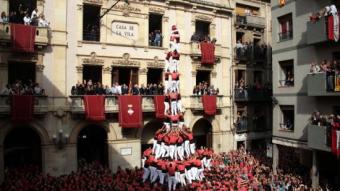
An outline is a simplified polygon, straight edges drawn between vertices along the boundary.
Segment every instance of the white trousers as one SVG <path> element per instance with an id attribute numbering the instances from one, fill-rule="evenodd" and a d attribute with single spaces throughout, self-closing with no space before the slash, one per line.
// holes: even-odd
<path id="1" fill-rule="evenodd" d="M 185 172 L 185 176 L 189 184 L 193 183 L 192 182 L 191 169 L 187 170 L 186 168 Z"/>
<path id="2" fill-rule="evenodd" d="M 169 176 L 168 181 L 168 189 L 169 191 L 174 190 L 176 189 L 177 181 L 175 176 Z"/>
<path id="3" fill-rule="evenodd" d="M 195 143 L 191 143 L 190 146 L 190 150 L 191 154 L 195 154 L 196 146 L 195 148 Z"/>
<path id="4" fill-rule="evenodd" d="M 184 150 L 187 157 L 189 157 L 191 153 L 190 148 L 190 144 L 189 140 L 185 140 L 184 145 Z"/>
<path id="5" fill-rule="evenodd" d="M 171 111 L 172 115 L 177 115 L 177 101 L 171 101 Z"/>
<path id="6" fill-rule="evenodd" d="M 144 168 L 143 173 L 143 182 L 145 182 L 148 178 L 150 175 L 150 169 L 149 168 L 145 168 L 144 166 L 143 170 Z"/>
<path id="7" fill-rule="evenodd" d="M 164 112 L 165 116 L 167 114 L 170 108 L 169 102 L 165 101 L 164 104 L 165 107 Z"/>

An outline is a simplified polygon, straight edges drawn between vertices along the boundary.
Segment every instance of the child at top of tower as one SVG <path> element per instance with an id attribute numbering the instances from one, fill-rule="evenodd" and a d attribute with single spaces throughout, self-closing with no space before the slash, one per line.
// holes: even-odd
<path id="1" fill-rule="evenodd" d="M 180 37 L 179 32 L 176 25 L 172 25 L 172 29 L 170 37 L 170 41 L 177 43 L 180 43 Z"/>

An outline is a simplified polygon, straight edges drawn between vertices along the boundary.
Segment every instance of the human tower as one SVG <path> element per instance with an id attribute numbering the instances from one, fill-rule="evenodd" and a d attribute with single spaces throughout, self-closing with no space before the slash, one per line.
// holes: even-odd
<path id="1" fill-rule="evenodd" d="M 182 106 L 179 88 L 179 73 L 180 55 L 179 50 L 180 36 L 176 25 L 173 25 L 170 37 L 170 51 L 167 53 L 165 61 L 165 79 L 164 83 L 165 87 L 164 94 L 164 114 L 165 118 L 163 127 L 155 133 L 153 141 L 153 147 L 146 150 L 143 154 L 142 165 L 144 170 L 143 175 L 143 182 L 148 181 L 152 183 L 158 182 L 163 185 L 167 185 L 168 190 L 175 190 L 177 185 L 184 186 L 190 184 L 194 181 L 201 181 L 204 177 L 204 169 L 206 168 L 210 169 L 212 152 L 213 151 L 207 150 L 197 153 L 195 144 L 193 140 L 193 134 L 185 125 L 183 116 L 184 112 Z"/>

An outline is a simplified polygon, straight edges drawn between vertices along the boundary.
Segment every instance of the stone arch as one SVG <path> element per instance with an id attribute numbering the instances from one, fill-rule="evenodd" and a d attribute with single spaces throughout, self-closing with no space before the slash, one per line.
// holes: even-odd
<path id="1" fill-rule="evenodd" d="M 220 130 L 220 126 L 217 119 L 215 118 L 217 117 L 205 117 L 199 116 L 195 118 L 193 118 L 195 119 L 191 121 L 189 125 L 189 127 L 192 131 L 193 129 L 193 127 L 195 123 L 201 119 L 204 119 L 210 122 L 212 126 L 212 132 L 219 132 Z"/>
<path id="2" fill-rule="evenodd" d="M 191 129 L 193 129 L 192 130 L 194 137 L 194 141 L 196 144 L 196 145 L 198 148 L 202 146 L 205 147 L 212 147 L 212 136 L 213 128 L 212 124 L 208 119 L 204 118 L 198 118 L 200 119 L 196 120 Z"/>
<path id="3" fill-rule="evenodd" d="M 42 148 L 44 137 L 34 126 L 22 124 L 23 125 L 16 125 L 15 127 L 8 129 L 2 141 L 3 145 L 3 152 L 4 166 L 10 167 L 14 167 L 24 165 L 34 165 L 38 166 L 41 171 L 43 167 L 43 153 Z M 44 138 L 46 139 L 47 134 Z"/>
<path id="4" fill-rule="evenodd" d="M 158 129 L 159 129 L 163 126 L 163 122 L 162 122 L 158 120 L 152 120 L 145 124 L 140 133 L 141 144 L 142 151 L 143 151 L 149 147 L 152 143 L 152 142 L 154 135 Z"/>
<path id="5" fill-rule="evenodd" d="M 94 124 L 89 123 L 89 124 L 83 126 L 78 133 L 77 138 L 77 154 L 78 166 L 79 166 L 83 165 L 79 162 L 83 161 L 89 163 L 94 162 L 98 162 L 105 166 L 108 166 L 109 162 L 109 155 L 108 136 L 107 129 L 103 126 L 100 124 Z"/>
<path id="6" fill-rule="evenodd" d="M 106 124 L 98 123 L 91 123 L 85 122 L 81 122 L 77 124 L 72 129 L 70 133 L 69 143 L 71 144 L 75 144 L 77 143 L 77 139 L 79 134 L 81 130 L 87 126 L 93 125 L 100 126 L 109 134 L 110 133 L 109 126 L 104 125 Z M 109 138 L 109 135 L 108 136 Z"/>

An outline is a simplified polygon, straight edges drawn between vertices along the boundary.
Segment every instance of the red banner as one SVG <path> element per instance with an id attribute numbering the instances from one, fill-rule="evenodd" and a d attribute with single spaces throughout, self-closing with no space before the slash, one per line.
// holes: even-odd
<path id="1" fill-rule="evenodd" d="M 19 24 L 11 24 L 10 27 L 11 33 L 11 37 L 12 47 L 14 51 L 23 52 L 34 52 L 35 36 L 36 31 L 36 27 Z"/>
<path id="2" fill-rule="evenodd" d="M 33 119 L 34 105 L 34 97 L 30 95 L 14 95 L 12 96 L 11 105 L 11 117 L 13 121 L 18 122 L 27 122 L 32 120 Z"/>
<path id="3" fill-rule="evenodd" d="M 217 106 L 217 98 L 216 96 L 204 95 L 202 97 L 202 102 L 205 114 L 210 115 L 214 115 L 216 114 Z"/>
<path id="4" fill-rule="evenodd" d="M 96 121 L 101 121 L 105 120 L 105 96 L 89 95 L 88 96 L 84 96 L 84 102 L 86 117 L 87 120 Z"/>
<path id="5" fill-rule="evenodd" d="M 118 97 L 119 103 L 119 123 L 122 128 L 139 128 L 143 126 L 143 122 L 142 103 L 142 97 L 140 96 L 120 96 Z"/>
<path id="6" fill-rule="evenodd" d="M 332 127 L 331 140 L 331 149 L 332 153 L 338 156 L 340 156 L 340 125 L 339 123 L 335 123 Z"/>
<path id="7" fill-rule="evenodd" d="M 159 96 L 154 96 L 154 102 L 155 112 L 156 118 L 160 119 L 164 119 L 165 115 L 164 114 L 165 107 L 164 102 L 165 100 L 165 96 L 161 95 L 157 95 Z"/>
<path id="8" fill-rule="evenodd" d="M 215 48 L 214 44 L 213 44 L 209 42 L 201 42 L 200 47 L 201 45 L 201 64 L 214 64 L 215 62 Z"/>

